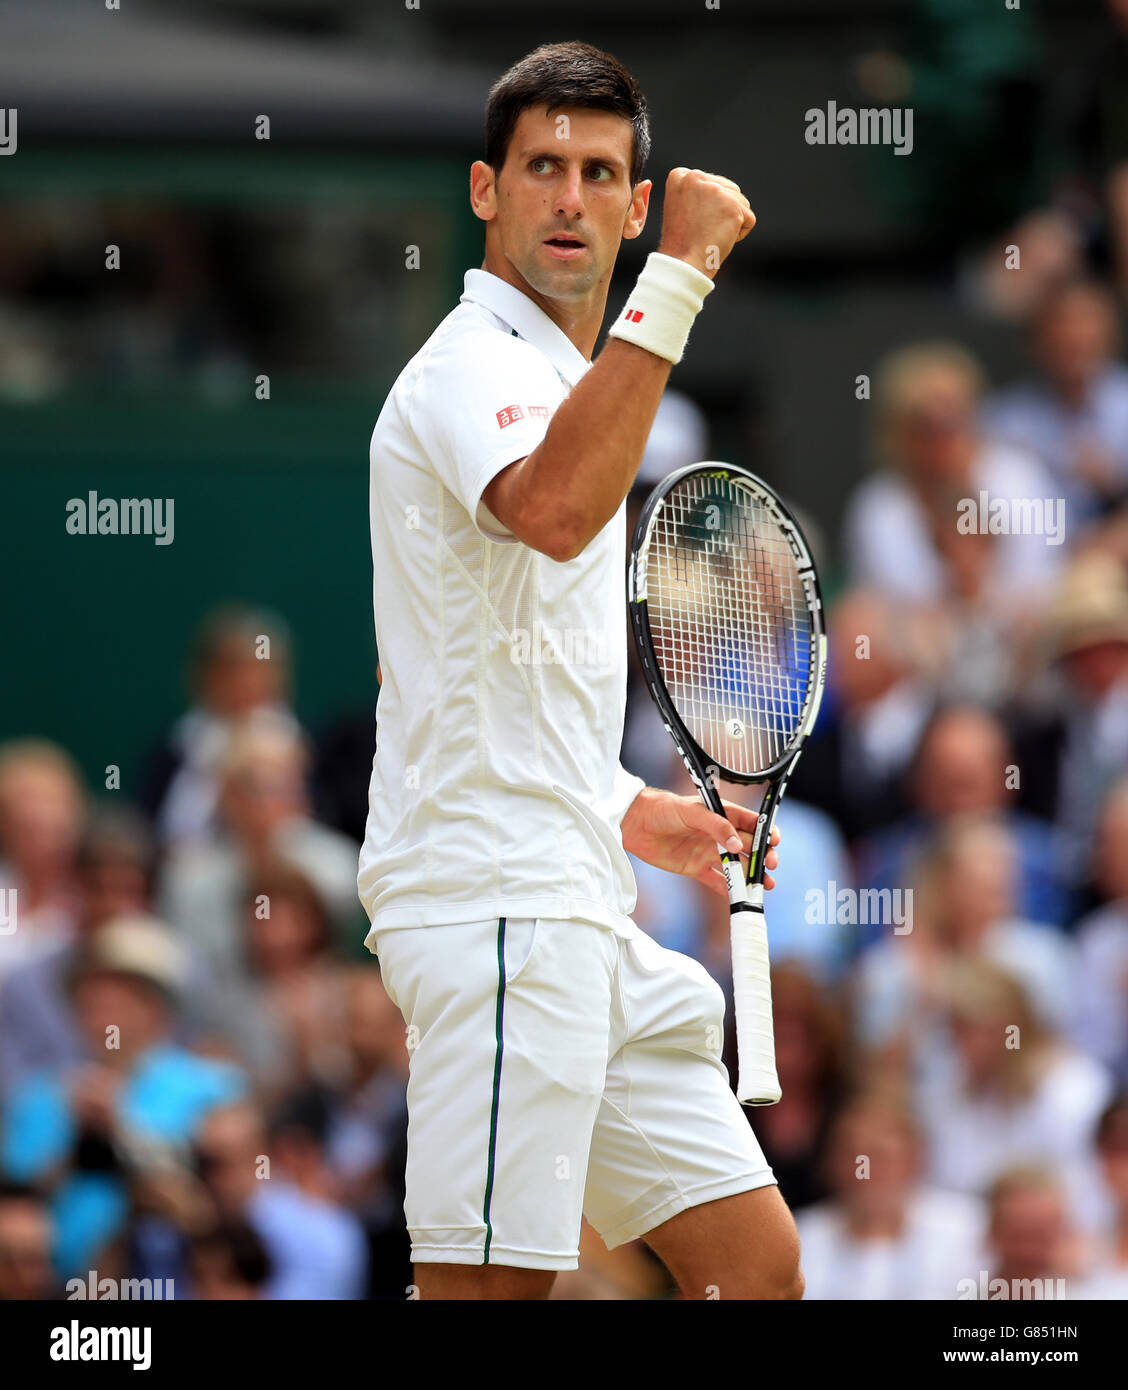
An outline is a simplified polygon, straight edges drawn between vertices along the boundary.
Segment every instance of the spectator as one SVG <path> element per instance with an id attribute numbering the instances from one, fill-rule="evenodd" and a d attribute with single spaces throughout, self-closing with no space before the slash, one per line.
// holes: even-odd
<path id="1" fill-rule="evenodd" d="M 1054 714 L 1030 721 L 1019 736 L 1017 761 L 1023 772 L 1023 795 L 1030 810 L 1055 821 L 1062 833 L 1070 863 L 1087 864 L 1099 807 L 1110 785 L 1128 768 L 1128 582 L 1121 567 L 1108 555 L 1092 554 L 1072 566 L 1045 620 L 1046 634 L 1061 677 Z"/>
<path id="2" fill-rule="evenodd" d="M 925 1022 L 934 1019 L 937 984 L 946 965 L 955 960 L 991 962 L 1011 973 L 1023 986 L 1043 1027 L 1063 1030 L 1072 1023 L 1075 1009 L 1076 956 L 1072 944 L 1054 929 L 1021 920 L 1013 911 L 1013 843 L 1004 825 L 994 818 L 971 815 L 954 817 L 939 830 L 922 859 L 913 886 L 911 930 L 900 935 L 884 926 L 882 940 L 862 956 L 856 969 L 857 1019 L 862 1040 L 869 1047 L 883 1048 L 895 1037 L 914 1036 L 923 1055 L 935 1051 L 936 1038 L 926 1031 Z"/>
<path id="3" fill-rule="evenodd" d="M 329 1161 L 345 1186 L 350 1202 L 361 1209 L 378 1209 L 382 1217 L 388 1216 L 388 1200 L 402 1204 L 401 1177 L 387 1166 L 398 1146 L 399 1133 L 406 1123 L 406 1088 L 409 1060 L 403 1018 L 385 989 L 377 970 L 353 966 L 347 972 L 344 1014 L 347 1043 L 348 1072 L 338 1092 L 326 1136 Z"/>
<path id="4" fill-rule="evenodd" d="M 1128 1085 L 1128 776 L 1118 782 L 1105 800 L 1098 826 L 1094 857 L 1096 882 L 1106 904 L 1080 921 L 1076 928 L 1079 958 L 1076 1022 L 1073 1035 L 1077 1045 L 1115 1071 L 1122 1085 Z"/>
<path id="5" fill-rule="evenodd" d="M 1096 1133 L 1096 1151 L 1105 1186 L 1110 1198 L 1109 1219 L 1095 1241 L 1089 1264 L 1082 1277 L 1071 1284 L 1070 1297 L 1077 1299 L 1128 1299 L 1128 1095 L 1122 1092 L 1109 1105 L 1101 1116 Z"/>
<path id="6" fill-rule="evenodd" d="M 219 978 L 245 977 L 243 912 L 248 884 L 264 866 L 280 859 L 304 872 L 329 908 L 336 940 L 353 945 L 352 931 L 362 913 L 356 893 L 357 846 L 344 835 L 312 821 L 304 781 L 306 758 L 304 746 L 290 730 L 252 720 L 233 738 L 222 767 L 218 831 L 208 840 L 172 850 L 165 863 L 158 895 L 165 917 L 203 953 Z"/>
<path id="7" fill-rule="evenodd" d="M 1102 28 L 1095 40 L 1095 52 L 1080 78 L 1081 100 L 1072 134 L 1077 168 L 1100 203 L 1108 245 L 1101 248 L 1110 258 L 1122 293 L 1128 292 L 1128 101 L 1125 94 L 1128 89 L 1128 3 L 1124 0 L 1106 0 L 1111 28 Z"/>
<path id="8" fill-rule="evenodd" d="M 829 615 L 830 663 L 827 698 L 803 757 L 799 761 L 788 794 L 829 814 L 849 842 L 899 818 L 906 809 L 902 782 L 934 702 L 933 693 L 917 673 L 917 655 L 910 645 L 903 614 L 891 600 L 874 590 L 858 590 L 845 594 Z"/>
<path id="9" fill-rule="evenodd" d="M 406 1189 L 407 1126 L 406 1090 L 409 1060 L 403 1016 L 388 995 L 377 971 L 366 965 L 348 969 L 345 1015 L 350 1069 L 344 1084 L 335 1091 L 326 1137 L 326 1153 L 349 1204 L 364 1222 L 370 1253 L 369 1297 L 402 1300 L 404 1288 L 411 1283 L 411 1255 L 404 1208 Z"/>
<path id="10" fill-rule="evenodd" d="M 0 980 L 22 962 L 46 955 L 71 939 L 77 927 L 78 893 L 75 878 L 75 860 L 85 813 L 83 788 L 79 772 L 68 755 L 52 743 L 28 738 L 0 745 L 0 904 L 15 927 L 0 934 Z"/>
<path id="11" fill-rule="evenodd" d="M 808 1300 L 956 1299 L 958 1281 L 973 1272 L 982 1231 L 982 1214 L 976 1201 L 922 1184 L 923 1151 L 920 1136 L 908 1110 L 880 1091 L 853 1099 L 838 1116 L 831 1133 L 825 1164 L 832 1197 L 797 1213 Z"/>
<path id="12" fill-rule="evenodd" d="M 92 933 L 111 920 L 149 915 L 155 874 L 155 845 L 147 824 L 127 807 L 102 805 L 93 813 L 76 859 L 76 878 L 80 902 L 77 936 L 67 944 L 18 966 L 0 984 L 0 1095 L 35 1069 L 56 1069 L 79 1063 L 86 1054 L 68 983 Z M 261 1068 L 274 1061 L 280 1045 L 276 1035 L 267 1033 L 258 1001 L 234 999 L 224 981 L 213 979 L 199 953 L 185 945 L 186 977 L 175 1024 L 176 1042 L 232 1050 L 245 1062 Z"/>
<path id="13" fill-rule="evenodd" d="M 197 1165 L 224 1220 L 244 1220 L 255 1230 L 269 1254 L 274 1269 L 263 1296 L 273 1300 L 349 1300 L 364 1297 L 367 1258 L 363 1233 L 356 1219 L 327 1195 L 319 1142 L 299 1126 L 281 1125 L 270 1143 L 261 1116 L 253 1105 L 245 1103 L 215 1110 L 206 1120 L 197 1144 Z M 304 1181 L 313 1191 L 302 1190 Z"/>
<path id="14" fill-rule="evenodd" d="M 1032 354 L 1039 369 L 1038 379 L 1000 391 L 985 407 L 987 429 L 997 438 L 1038 455 L 1048 469 L 1056 489 L 1065 496 L 1067 525 L 1079 527 L 1128 493 L 1128 368 L 1116 361 L 1119 333 L 1117 304 L 1109 287 L 1093 279 L 1071 278 L 1050 288 L 1031 323 Z"/>
<path id="15" fill-rule="evenodd" d="M 158 750 L 151 756 L 144 801 L 162 844 L 178 845 L 202 839 L 214 827 L 222 767 L 234 734 L 251 715 L 258 714 L 295 738 L 299 732 L 296 719 L 289 707 L 290 639 L 282 620 L 275 615 L 233 605 L 210 613 L 197 636 L 191 674 L 193 702 L 189 710 L 175 722 Z"/>
<path id="16" fill-rule="evenodd" d="M 289 1064 L 284 1075 L 288 1085 L 335 1084 L 347 1070 L 345 1031 L 346 999 L 342 966 L 332 957 L 333 939 L 327 907 L 308 876 L 284 862 L 264 864 L 254 877 L 245 900 L 247 959 L 251 974 L 246 1004 L 262 1007 L 273 1038 L 283 1039 Z"/>
<path id="17" fill-rule="evenodd" d="M 244 1301 L 264 1298 L 272 1273 L 270 1256 L 255 1230 L 245 1222 L 219 1222 L 193 1237 L 190 1244 L 189 1265 L 193 1295 L 197 1300 L 216 1301 Z"/>
<path id="18" fill-rule="evenodd" d="M 1051 483 L 1038 460 L 1009 445 L 982 439 L 975 419 L 983 376 L 973 358 L 957 346 L 942 343 L 915 345 L 896 352 L 881 365 L 873 387 L 883 469 L 861 482 L 848 504 L 844 544 L 852 582 L 873 586 L 902 603 L 936 605 L 946 601 L 956 589 L 936 537 L 957 530 L 961 504 L 970 499 L 978 506 L 985 491 L 989 503 L 1053 498 Z M 1036 608 L 1055 575 L 1061 548 L 1047 544 L 1046 535 L 1009 534 L 997 535 L 985 590 L 997 615 L 1013 618 Z M 975 546 L 979 539 L 974 530 L 960 538 Z"/>
<path id="19" fill-rule="evenodd" d="M 44 1198 L 32 1188 L 10 1185 L 0 1188 L 0 1301 L 26 1301 L 58 1299 L 62 1291 L 52 1270 L 53 1225 L 50 1212 Z"/>
<path id="20" fill-rule="evenodd" d="M 1064 842 L 1050 824 L 1016 807 L 1022 771 L 999 718 L 973 705 L 952 705 L 937 709 L 924 729 L 907 780 L 911 814 L 874 834 L 858 847 L 859 877 L 864 887 L 882 889 L 907 886 L 914 865 L 930 839 L 950 817 L 962 814 L 990 815 L 1007 828 L 1011 843 L 1013 871 L 1009 891 L 1018 916 L 1063 927 L 1072 913 Z"/>
<path id="21" fill-rule="evenodd" d="M 1010 1299 L 1054 1299 L 1068 1297 L 1067 1277 L 1075 1266 L 1076 1250 L 1065 1196 L 1053 1174 L 1037 1168 L 1018 1168 L 1002 1173 L 993 1183 L 988 1195 L 987 1276 L 988 1298 L 999 1287 L 993 1281 L 1001 1280 Z"/>
<path id="22" fill-rule="evenodd" d="M 79 1061 L 84 1050 L 68 991 L 68 975 L 87 935 L 116 917 L 148 913 L 154 868 L 153 844 L 146 823 L 128 809 L 98 808 L 88 825 L 75 860 L 78 937 L 15 967 L 0 983 L 0 1095 L 18 1078 L 37 1068 L 54 1068 Z"/>
<path id="23" fill-rule="evenodd" d="M 1022 675 L 1021 661 L 1030 644 L 1030 623 L 1016 624 L 1014 616 L 996 603 L 992 585 L 1001 542 L 1000 537 L 989 533 L 963 531 L 954 526 L 937 526 L 933 537 L 945 576 L 946 597 L 940 603 L 919 605 L 912 615 L 916 645 L 926 653 L 919 670 L 941 700 L 966 701 L 990 707 L 1000 706 L 1009 699 Z"/>
<path id="24" fill-rule="evenodd" d="M 962 960 L 950 963 L 943 972 L 941 988 L 956 1051 L 933 1058 L 919 1086 L 919 1111 L 927 1127 L 930 1177 L 936 1184 L 954 1191 L 985 1195 L 994 1181 L 1012 1166 L 1031 1163 L 1046 1165 L 1060 1177 L 1071 1205 L 1071 1218 L 1089 1229 L 1096 1214 L 1092 1144 L 1097 1121 L 1113 1090 L 1111 1074 L 1098 1062 L 1069 1048 L 1041 1025 L 1023 989 L 1014 978 L 987 962 Z"/>
<path id="25" fill-rule="evenodd" d="M 30 1074 L 13 1089 L 5 1109 L 0 1165 L 9 1180 L 49 1185 L 58 1234 L 56 1269 L 62 1278 L 89 1270 L 99 1251 L 123 1235 L 130 1210 L 130 1186 L 136 1175 L 169 1163 L 181 1147 L 191 1142 L 209 1109 L 239 1097 L 245 1086 L 243 1075 L 230 1065 L 190 1054 L 171 1041 L 178 1001 L 186 976 L 186 959 L 166 927 L 152 919 L 122 918 L 102 926 L 88 941 L 73 976 L 75 1008 L 86 1051 L 85 1064 Z"/>

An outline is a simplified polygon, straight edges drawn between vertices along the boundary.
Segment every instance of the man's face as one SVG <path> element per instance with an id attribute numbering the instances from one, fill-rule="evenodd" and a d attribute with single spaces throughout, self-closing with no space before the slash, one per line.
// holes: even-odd
<path id="1" fill-rule="evenodd" d="M 630 122 L 611 112 L 567 108 L 551 113 L 543 107 L 526 109 L 518 119 L 502 169 L 496 175 L 491 195 L 479 206 L 478 215 L 492 223 L 504 257 L 537 293 L 556 300 L 583 299 L 610 274 L 622 239 L 638 236 L 644 221 L 651 184 L 645 180 L 632 190 L 630 179 L 633 131 Z M 475 165 L 476 173 L 489 166 Z"/>
<path id="2" fill-rule="evenodd" d="M 916 1166 L 914 1147 L 907 1132 L 891 1118 L 879 1112 L 859 1109 L 841 1120 L 831 1148 L 832 1182 L 840 1199 L 856 1209 L 877 1206 L 906 1192 L 913 1183 Z M 868 1159 L 868 1177 L 861 1176 L 860 1161 L 863 1155 Z"/>
<path id="3" fill-rule="evenodd" d="M 69 779 L 53 768 L 27 763 L 9 769 L 0 788 L 0 837 L 6 857 L 27 873 L 60 872 L 72 857 L 80 835 L 82 810 L 79 798 Z"/>
<path id="4" fill-rule="evenodd" d="M 0 1300 L 41 1300 L 50 1297 L 53 1277 L 50 1258 L 52 1235 L 50 1220 L 45 1209 L 36 1201 L 13 1198 L 0 1205 Z"/>
<path id="5" fill-rule="evenodd" d="M 1024 1277 L 1037 1277 L 1054 1271 L 1059 1265 L 1066 1228 L 1065 1213 L 1060 1196 L 1052 1189 L 1033 1188 L 1028 1190 L 1012 1192 L 998 1203 L 991 1225 L 991 1242 L 1007 1267 L 1027 1272 Z"/>
<path id="6" fill-rule="evenodd" d="M 123 855 L 107 854 L 87 864 L 82 876 L 82 887 L 85 910 L 85 926 L 91 930 L 119 916 L 146 911 L 148 906 L 148 883 L 143 863 Z"/>
<path id="7" fill-rule="evenodd" d="M 258 1169 L 258 1160 L 264 1149 L 265 1137 L 255 1115 L 246 1107 L 230 1106 L 212 1111 L 205 1119 L 196 1142 L 197 1160 L 201 1176 L 223 1211 L 237 1212 L 254 1188 Z"/>
<path id="8" fill-rule="evenodd" d="M 963 374 L 938 365 L 921 373 L 906 396 L 892 424 L 894 446 L 913 476 L 932 481 L 966 482 L 975 449 L 975 392 Z"/>
<path id="9" fill-rule="evenodd" d="M 110 1028 L 115 1028 L 121 1053 L 130 1055 L 149 1046 L 167 1030 L 169 1023 L 167 1006 L 157 991 L 145 982 L 127 974 L 108 970 L 96 970 L 85 975 L 77 985 L 74 997 L 75 1012 L 80 1029 L 94 1055 L 104 1057 Z"/>
<path id="10" fill-rule="evenodd" d="M 917 804 L 929 815 L 940 817 L 961 813 L 990 811 L 998 808 L 1004 800 L 1007 751 L 1002 733 L 991 719 L 975 713 L 954 713 L 934 723 L 921 754 L 914 786 Z"/>
<path id="11" fill-rule="evenodd" d="M 1035 349 L 1043 368 L 1052 379 L 1068 385 L 1074 382 L 1086 382 L 1105 367 L 1114 353 L 1116 324 L 1113 312 L 1100 295 L 1085 288 L 1079 288 L 1061 298 L 1038 325 Z"/>

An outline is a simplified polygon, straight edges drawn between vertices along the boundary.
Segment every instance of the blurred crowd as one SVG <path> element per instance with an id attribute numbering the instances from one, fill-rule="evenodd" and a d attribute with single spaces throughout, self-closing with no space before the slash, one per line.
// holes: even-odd
<path id="1" fill-rule="evenodd" d="M 212 614 L 197 639 L 193 703 L 149 757 L 145 793 L 132 805 L 108 795 L 93 801 L 68 753 L 52 743 L 28 738 L 0 745 L 0 902 L 8 905 L 0 956 L 0 1297 L 53 1297 L 74 1278 L 171 1280 L 177 1297 L 304 1299 L 404 1298 L 412 1278 L 403 1212 L 407 1054 L 402 1019 L 383 991 L 376 963 L 363 951 L 364 915 L 356 896 L 357 840 L 315 810 L 325 769 L 335 762 L 301 729 L 290 705 L 288 635 L 278 618 L 237 607 Z"/>
<path id="2" fill-rule="evenodd" d="M 1029 315 L 1029 378 L 996 391 L 961 344 L 925 341 L 897 347 L 873 374 L 871 470 L 854 488 L 843 516 L 840 557 L 828 606 L 830 653 L 827 697 L 778 816 L 783 842 L 778 886 L 767 899 L 782 1102 L 750 1117 L 800 1224 L 808 1298 L 989 1297 L 1128 1297 L 1128 370 L 1120 361 L 1120 308 L 1114 290 L 1097 276 L 1069 274 L 1050 282 Z M 639 924 L 665 944 L 696 956 L 729 985 L 727 903 L 637 862 Z M 623 761 L 650 782 L 690 789 L 634 665 Z M 709 456 L 704 420 L 688 400 L 666 396 L 633 504 L 671 467 Z M 761 789 L 728 787 L 727 798 L 755 805 Z"/>

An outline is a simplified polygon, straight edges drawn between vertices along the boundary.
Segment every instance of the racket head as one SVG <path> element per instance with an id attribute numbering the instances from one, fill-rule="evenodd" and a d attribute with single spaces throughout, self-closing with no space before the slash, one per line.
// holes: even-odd
<path id="1" fill-rule="evenodd" d="M 778 779 L 797 756 L 816 718 L 826 672 L 826 642 L 819 582 L 807 543 L 796 520 L 772 488 L 746 469 L 713 461 L 690 465 L 666 477 L 646 500 L 632 538 L 628 570 L 628 603 L 636 642 L 651 693 L 693 777 L 708 801 L 717 803 L 715 778 L 746 784 Z"/>

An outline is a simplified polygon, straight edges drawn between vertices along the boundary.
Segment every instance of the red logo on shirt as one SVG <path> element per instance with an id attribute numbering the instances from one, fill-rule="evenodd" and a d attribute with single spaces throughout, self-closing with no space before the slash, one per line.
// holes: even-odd
<path id="1" fill-rule="evenodd" d="M 548 419 L 551 417 L 551 408 L 546 405 L 528 406 L 510 405 L 497 412 L 496 417 L 500 428 L 504 428 L 511 423 L 529 417 Z"/>
<path id="2" fill-rule="evenodd" d="M 627 309 L 624 316 L 627 321 L 636 323 L 641 322 L 644 316 L 643 311 Z"/>

